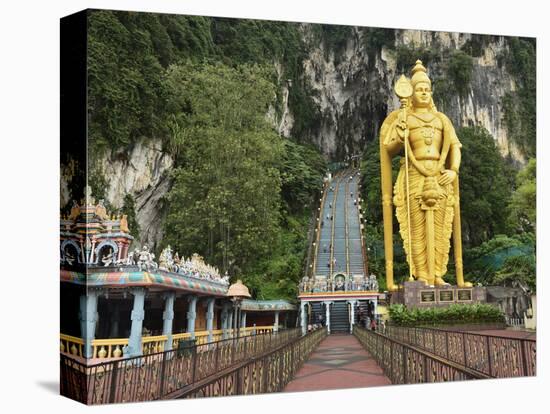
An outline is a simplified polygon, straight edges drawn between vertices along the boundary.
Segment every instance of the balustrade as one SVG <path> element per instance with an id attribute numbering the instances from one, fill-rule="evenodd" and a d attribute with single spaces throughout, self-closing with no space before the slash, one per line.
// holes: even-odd
<path id="1" fill-rule="evenodd" d="M 478 372 L 432 354 L 384 335 L 358 326 L 354 326 L 353 333 L 364 347 L 373 357 L 393 384 L 408 384 L 466 380 L 467 379 L 475 379 L 490 378 L 488 375 Z"/>
<path id="2" fill-rule="evenodd" d="M 166 341 L 166 336 L 145 337 L 144 349 L 151 353 L 136 357 L 115 360 L 92 365 L 87 365 L 65 355 L 61 354 L 61 388 L 62 394 L 89 404 L 116 402 L 143 401 L 170 397 L 173 393 L 237 365 L 272 351 L 294 341 L 302 335 L 300 329 L 294 329 L 253 335 L 254 330 L 246 328 L 240 331 L 251 332 L 249 334 L 220 341 L 175 348 L 169 351 L 152 353 L 160 344 L 162 340 Z M 173 341 L 185 340 L 187 334 L 174 334 Z M 264 327 L 256 327 L 256 332 L 260 329 Z"/>
<path id="3" fill-rule="evenodd" d="M 508 377 L 531 376 L 536 375 L 536 341 L 529 339 L 521 339 L 459 331 L 429 328 L 403 327 L 387 325 L 385 331 L 385 335 L 396 340 L 412 345 L 470 369 L 477 371 L 483 374 L 498 378 Z"/>
<path id="4" fill-rule="evenodd" d="M 121 358 L 123 357 L 124 346 L 128 345 L 128 338 L 112 338 L 108 339 L 94 339 L 92 342 L 92 359 L 105 360 Z M 84 358 L 84 342 L 82 338 L 60 334 L 60 353 L 67 354 L 76 357 Z M 142 354 L 147 355 L 164 352 L 167 339 L 167 335 L 158 335 L 156 336 L 142 336 Z M 240 329 L 240 336 L 258 335 L 273 332 L 273 326 L 258 326 L 256 327 L 248 327 Z M 198 345 L 209 343 L 209 331 L 199 331 L 195 333 L 195 344 Z M 178 345 L 181 340 L 187 340 L 191 338 L 191 333 L 172 334 L 172 348 L 177 349 Z M 223 330 L 214 330 L 212 333 L 212 342 L 223 340 Z M 236 337 L 237 333 L 229 329 L 229 337 Z"/>

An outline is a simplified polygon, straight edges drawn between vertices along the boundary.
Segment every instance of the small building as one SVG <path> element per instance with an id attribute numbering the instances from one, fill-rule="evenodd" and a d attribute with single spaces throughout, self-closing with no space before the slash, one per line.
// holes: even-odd
<path id="1" fill-rule="evenodd" d="M 74 202 L 70 214 L 60 219 L 60 243 L 61 321 L 60 352 L 92 362 L 148 354 L 176 348 L 181 340 L 203 343 L 227 338 L 235 334 L 231 327 L 238 326 L 243 336 L 295 326 L 296 306 L 286 301 L 263 301 L 245 300 L 241 306 L 241 320 L 235 325 L 233 320 L 234 304 L 227 295 L 230 275 L 221 275 L 216 268 L 207 264 L 197 253 L 186 259 L 173 253 L 169 245 L 162 251 L 157 262 L 155 255 L 145 245 L 130 252 L 130 247 L 134 240 L 129 231 L 126 217 L 109 215 L 102 201 L 96 202 L 88 187 L 84 199 L 79 203 Z"/>

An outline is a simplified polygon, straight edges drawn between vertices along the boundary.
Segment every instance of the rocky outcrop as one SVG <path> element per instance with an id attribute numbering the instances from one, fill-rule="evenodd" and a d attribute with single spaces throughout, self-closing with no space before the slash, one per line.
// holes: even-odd
<path id="1" fill-rule="evenodd" d="M 341 159 L 347 155 L 360 152 L 377 137 L 382 121 L 388 112 L 399 106 L 393 91 L 393 85 L 399 75 L 396 56 L 400 47 L 415 49 L 429 48 L 438 56 L 461 48 L 473 36 L 469 34 L 405 30 L 396 30 L 394 44 L 389 47 L 383 47 L 374 53 L 367 53 L 367 48 L 369 32 L 354 26 L 343 51 L 328 50 L 323 42 L 311 46 L 307 59 L 303 62 L 304 76 L 314 92 L 313 97 L 321 114 L 320 127 L 315 131 L 310 131 L 310 139 L 329 159 Z M 509 156 L 519 163 L 525 163 L 525 157 L 514 143 L 510 141 L 505 125 L 502 99 L 507 92 L 515 91 L 516 86 L 512 76 L 499 63 L 497 57 L 508 47 L 504 37 L 492 37 L 484 46 L 482 56 L 474 57 L 470 83 L 466 95 L 452 94 L 442 110 L 450 117 L 456 127 L 478 125 L 485 127 L 494 137 L 503 156 Z M 436 89 L 438 83 L 444 87 L 445 83 L 437 81 L 449 78 L 447 71 L 448 59 L 435 59 L 427 67 Z M 304 25 L 304 37 L 307 43 L 311 27 Z M 410 61 L 411 68 L 415 62 Z"/>
<path id="2" fill-rule="evenodd" d="M 132 195 L 135 201 L 135 207 L 136 219 L 140 227 L 140 238 L 137 242 L 141 245 L 147 244 L 155 249 L 162 237 L 162 224 L 165 213 L 163 198 L 171 187 L 171 182 L 169 173 L 173 165 L 173 160 L 171 156 L 162 150 L 162 143 L 157 140 L 140 139 L 128 152 L 113 151 L 100 159 L 96 165 L 98 173 L 106 178 L 107 186 L 105 190 L 106 199 L 114 209 L 122 208 L 126 194 Z"/>
<path id="3" fill-rule="evenodd" d="M 299 137 L 292 135 L 297 116 L 289 103 L 294 80 L 286 79 L 284 67 L 279 63 L 274 63 L 280 89 L 278 108 L 270 108 L 266 116 L 281 136 L 298 138 L 302 142 L 310 142 L 317 146 L 328 159 L 341 160 L 348 155 L 361 153 L 369 145 L 376 144 L 380 127 L 388 112 L 398 107 L 398 101 L 393 92 L 393 84 L 401 73 L 399 51 L 404 48 L 415 49 L 430 49 L 437 58 L 427 63 L 428 71 L 434 83 L 434 90 L 448 86 L 448 61 L 441 57 L 463 47 L 473 36 L 468 34 L 405 30 L 397 30 L 391 44 L 373 48 L 373 32 L 357 27 L 351 27 L 343 50 L 332 50 L 316 36 L 312 25 L 304 24 L 300 28 L 308 53 L 302 64 L 303 70 L 302 76 L 307 85 L 320 117 L 314 129 Z M 146 243 L 154 248 L 162 238 L 162 224 L 165 213 L 164 198 L 171 186 L 169 173 L 174 163 L 173 158 L 163 150 L 160 140 L 144 138 L 128 149 L 112 151 L 103 156 L 94 167 L 106 180 L 106 201 L 115 209 L 121 208 L 127 193 L 134 197 L 136 218 L 140 227 L 140 245 Z M 502 154 L 521 164 L 525 162 L 525 156 L 510 139 L 504 122 L 503 97 L 517 88 L 513 78 L 498 59 L 508 47 L 505 37 L 492 36 L 485 39 L 480 56 L 474 57 L 470 83 L 462 96 L 452 92 L 444 104 L 436 101 L 436 105 L 450 117 L 455 126 L 481 125 L 489 131 L 495 139 Z M 70 178 L 74 167 L 68 166 L 62 172 L 63 177 L 61 189 L 61 203 L 64 207 L 71 201 Z"/>

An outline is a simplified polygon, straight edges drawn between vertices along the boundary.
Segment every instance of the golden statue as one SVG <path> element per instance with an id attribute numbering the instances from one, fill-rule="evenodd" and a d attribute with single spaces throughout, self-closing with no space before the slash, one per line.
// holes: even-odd
<path id="1" fill-rule="evenodd" d="M 447 271 L 451 233 L 453 237 L 457 285 L 463 287 L 472 285 L 464 281 L 463 273 L 458 176 L 461 159 L 461 145 L 451 122 L 446 115 L 437 111 L 432 98 L 431 82 L 421 61 L 417 59 L 410 81 L 403 74 L 394 87 L 402 108 L 390 113 L 384 121 L 380 133 L 381 178 L 387 287 L 391 290 L 397 290 L 393 277 L 393 250 L 392 201 L 395 207 L 409 267 L 409 281 L 416 279 L 433 286 L 446 284 L 443 278 Z M 403 153 L 399 174 L 392 191 L 392 157 Z"/>

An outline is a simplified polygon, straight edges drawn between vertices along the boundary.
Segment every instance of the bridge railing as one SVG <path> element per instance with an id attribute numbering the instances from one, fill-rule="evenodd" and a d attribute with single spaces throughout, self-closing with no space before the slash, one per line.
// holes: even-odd
<path id="1" fill-rule="evenodd" d="M 412 345 L 422 349 L 453 362 L 486 375 L 497 378 L 511 377 L 532 376 L 536 375 L 536 340 L 513 338 L 461 331 L 421 327 L 403 327 L 386 325 L 384 333 L 389 337 L 404 343 Z"/>
<path id="2" fill-rule="evenodd" d="M 284 345 L 294 341 L 301 336 L 301 330 L 297 328 L 282 331 L 246 336 L 191 346 L 181 346 L 173 350 L 92 365 L 83 364 L 72 358 L 61 354 L 61 394 L 87 404 L 97 404 L 154 400 L 164 398 L 168 395 L 230 368 L 277 349 Z"/>
<path id="3" fill-rule="evenodd" d="M 313 331 L 303 336 L 296 338 L 272 351 L 262 355 L 248 359 L 240 364 L 170 395 L 166 398 L 190 398 L 237 395 L 247 395 L 276 392 L 282 391 L 287 384 L 291 381 L 295 374 L 322 340 L 327 334 L 327 328 L 321 328 Z"/>
<path id="4" fill-rule="evenodd" d="M 368 330 L 362 327 L 355 325 L 353 329 L 354 334 L 362 345 L 373 357 L 393 384 L 408 384 L 440 382 L 490 378 L 486 375 L 462 366 L 451 361 L 446 360 L 435 355 L 376 332 Z"/>

